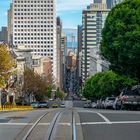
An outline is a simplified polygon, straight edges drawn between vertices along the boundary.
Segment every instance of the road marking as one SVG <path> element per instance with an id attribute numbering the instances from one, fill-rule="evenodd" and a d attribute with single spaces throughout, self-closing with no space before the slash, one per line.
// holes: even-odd
<path id="1" fill-rule="evenodd" d="M 71 126 L 71 123 L 58 123 L 58 125 L 69 126 Z"/>
<path id="2" fill-rule="evenodd" d="M 22 125 L 20 126 L 25 125 L 33 125 L 33 123 L 0 123 L 0 127 L 2 125 L 17 125 L 15 126 L 20 125 Z"/>
<path id="3" fill-rule="evenodd" d="M 72 134 L 72 140 L 76 140 L 76 124 L 74 112 L 72 110 L 72 127 L 73 131 L 72 129 L 73 133 L 72 132 L 73 136 Z"/>
<path id="4" fill-rule="evenodd" d="M 139 124 L 140 122 L 140 121 L 120 121 L 116 122 L 112 122 L 112 124 Z"/>
<path id="5" fill-rule="evenodd" d="M 110 122 L 110 120 L 100 113 L 97 113 L 106 123 L 111 124 L 113 122 Z"/>
<path id="6" fill-rule="evenodd" d="M 140 124 L 140 121 L 118 121 L 116 122 L 109 122 L 111 123 L 105 122 L 86 122 L 80 123 L 76 123 L 76 125 L 93 125 L 104 124 L 108 124 L 106 125 L 111 124 Z"/>
<path id="7" fill-rule="evenodd" d="M 140 124 L 140 121 L 117 121 L 113 122 L 109 122 L 111 123 L 105 122 L 90 122 L 76 123 L 77 126 L 82 125 L 94 125 L 98 124 L 96 125 L 101 124 Z M 9 126 L 7 125 L 11 126 L 9 125 L 14 126 L 20 126 L 29 125 L 33 125 L 33 123 L 0 123 L 0 126 L 4 126 L 2 125 Z M 58 123 L 58 125 L 67 126 L 71 126 L 71 123 Z M 40 123 L 37 125 L 42 126 L 46 126 L 51 124 L 49 123 Z"/>
<path id="8" fill-rule="evenodd" d="M 102 124 L 109 124 L 106 122 L 84 122 L 82 123 L 76 123 L 76 125 L 89 125 Z"/>

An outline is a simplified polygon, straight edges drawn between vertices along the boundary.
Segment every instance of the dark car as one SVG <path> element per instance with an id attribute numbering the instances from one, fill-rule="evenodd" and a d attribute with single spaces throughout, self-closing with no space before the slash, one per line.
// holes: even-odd
<path id="1" fill-rule="evenodd" d="M 38 108 L 39 106 L 39 102 L 32 102 L 31 105 L 33 108 Z"/>
<path id="2" fill-rule="evenodd" d="M 121 102 L 121 108 L 124 109 L 131 109 L 131 110 L 135 109 L 140 108 L 140 85 L 135 85 L 137 86 L 133 86 L 131 90 L 126 90 L 122 91 L 119 97 L 119 99 Z"/>
<path id="3" fill-rule="evenodd" d="M 39 108 L 49 108 L 49 104 L 46 102 L 39 102 L 39 106 L 38 104 Z"/>

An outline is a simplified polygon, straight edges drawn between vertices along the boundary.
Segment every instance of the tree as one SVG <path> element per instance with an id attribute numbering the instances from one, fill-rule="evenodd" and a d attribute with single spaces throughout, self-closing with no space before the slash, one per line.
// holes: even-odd
<path id="1" fill-rule="evenodd" d="M 7 46 L 3 44 L 0 44 L 0 88 L 5 87 L 6 86 L 6 82 L 11 74 L 12 74 L 12 71 L 11 71 L 14 65 L 12 58 L 12 56 L 11 56 L 9 51 L 8 50 Z"/>
<path id="2" fill-rule="evenodd" d="M 106 20 L 105 25 L 102 32 L 102 39 L 100 47 L 101 53 L 105 59 L 106 59 L 111 63 L 110 68 L 112 70 L 120 74 L 126 74 L 124 75 L 129 76 L 132 78 L 138 78 L 139 82 L 140 80 L 140 0 L 125 0 L 125 1 L 113 8 L 109 14 Z"/>
<path id="3" fill-rule="evenodd" d="M 50 95 L 51 90 L 51 86 L 50 83 L 52 82 L 47 81 L 49 80 L 36 73 L 31 69 L 27 68 L 26 69 L 24 73 L 24 80 L 23 91 L 25 96 L 29 97 L 30 95 L 34 95 L 34 97 L 35 97 L 37 101 L 41 101 L 45 99 L 45 97 L 51 96 Z"/>
<path id="4" fill-rule="evenodd" d="M 65 95 L 65 93 L 58 88 L 56 92 L 56 96 L 55 94 L 56 98 L 58 98 L 62 100 L 64 99 Z"/>
<path id="5" fill-rule="evenodd" d="M 103 97 L 110 96 L 115 95 L 113 96 L 118 96 L 121 90 L 125 87 L 130 87 L 135 84 L 136 84 L 136 81 L 132 79 L 128 78 L 125 76 L 121 76 L 111 71 L 107 71 L 105 72 L 100 72 L 96 74 L 90 78 L 86 81 L 83 89 L 83 93 L 84 97 L 86 97 L 88 99 L 97 99 Z"/>

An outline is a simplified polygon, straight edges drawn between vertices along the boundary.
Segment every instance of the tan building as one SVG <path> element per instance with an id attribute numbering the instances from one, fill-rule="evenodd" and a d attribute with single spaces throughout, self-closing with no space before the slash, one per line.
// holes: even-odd
<path id="1" fill-rule="evenodd" d="M 33 50 L 29 49 L 28 49 L 23 46 L 20 46 L 12 50 L 11 51 L 12 55 L 17 66 L 16 69 L 17 73 L 16 78 L 17 79 L 16 82 L 16 92 L 17 92 L 15 96 L 15 98 L 21 97 L 22 95 L 22 89 L 24 82 L 24 72 L 27 67 L 31 69 L 32 69 L 32 56 L 31 51 Z M 11 78 L 11 81 L 14 77 L 14 74 Z"/>
<path id="2" fill-rule="evenodd" d="M 33 63 L 32 67 L 34 70 L 34 72 L 38 73 L 38 74 L 43 76 L 47 78 L 49 79 L 47 80 L 51 80 L 52 76 L 52 64 L 51 60 L 47 57 L 46 58 L 38 56 L 33 56 L 32 60 L 33 58 Z"/>

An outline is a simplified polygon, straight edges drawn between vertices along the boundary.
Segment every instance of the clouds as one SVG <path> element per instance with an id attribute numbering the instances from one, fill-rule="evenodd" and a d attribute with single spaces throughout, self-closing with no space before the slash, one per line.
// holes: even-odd
<path id="1" fill-rule="evenodd" d="M 57 0 L 57 11 L 61 13 L 62 12 L 74 11 L 78 11 L 86 8 L 86 6 L 90 4 L 93 0 Z"/>

